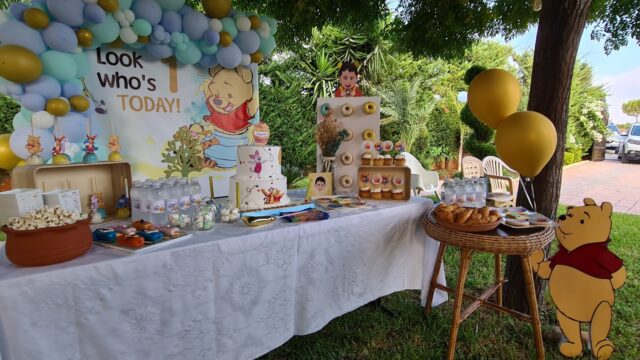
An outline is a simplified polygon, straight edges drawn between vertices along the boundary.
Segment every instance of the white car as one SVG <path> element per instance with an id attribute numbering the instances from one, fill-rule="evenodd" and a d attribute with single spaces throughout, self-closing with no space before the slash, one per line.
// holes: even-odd
<path id="1" fill-rule="evenodd" d="M 619 148 L 619 143 L 624 139 L 620 134 L 620 132 L 618 128 L 615 124 L 608 124 L 607 127 L 606 145 L 606 149 L 612 149 L 616 151 L 616 153 Z"/>
<path id="2" fill-rule="evenodd" d="M 625 140 L 620 142 L 618 150 L 618 158 L 622 160 L 622 162 L 627 162 L 630 160 L 640 160 L 640 124 L 634 124 L 630 128 Z"/>

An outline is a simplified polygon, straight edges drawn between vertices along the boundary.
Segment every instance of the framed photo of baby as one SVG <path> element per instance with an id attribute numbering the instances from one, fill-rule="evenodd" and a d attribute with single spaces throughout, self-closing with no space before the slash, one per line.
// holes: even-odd
<path id="1" fill-rule="evenodd" d="M 323 196 L 329 196 L 333 195 L 333 183 L 332 185 L 333 174 L 330 172 L 326 172 L 324 173 L 310 173 L 308 176 L 309 181 L 309 185 L 306 198 L 309 199 L 316 197 Z"/>

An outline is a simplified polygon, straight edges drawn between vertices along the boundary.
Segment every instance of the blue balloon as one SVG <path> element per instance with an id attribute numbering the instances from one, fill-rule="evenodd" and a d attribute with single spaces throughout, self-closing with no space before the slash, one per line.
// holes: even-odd
<path id="1" fill-rule="evenodd" d="M 72 96 L 81 95 L 82 93 L 82 86 L 79 84 L 73 81 L 69 81 L 62 84 L 62 93 L 65 98 L 69 98 Z"/>
<path id="2" fill-rule="evenodd" d="M 182 16 L 174 11 L 166 11 L 163 16 L 161 23 L 165 30 L 170 33 L 175 32 L 182 32 Z"/>
<path id="3" fill-rule="evenodd" d="M 138 0 L 132 5 L 132 10 L 137 18 L 142 18 L 148 21 L 153 25 L 160 23 L 162 16 L 162 10 L 158 4 L 158 3 L 153 0 Z"/>
<path id="4" fill-rule="evenodd" d="M 198 63 L 201 58 L 202 54 L 200 50 L 197 46 L 192 40 L 188 42 L 180 45 L 186 45 L 183 50 L 179 47 L 177 48 L 175 53 L 177 60 L 181 63 L 190 65 Z"/>
<path id="5" fill-rule="evenodd" d="M 1 24 L 0 25 L 0 44 L 9 44 L 18 45 L 26 48 L 37 54 L 43 53 L 47 48 L 39 32 L 29 27 L 25 24 L 16 20 L 8 20 Z"/>
<path id="6" fill-rule="evenodd" d="M 184 5 L 179 11 L 178 9 L 178 13 L 182 16 L 186 15 L 187 13 L 192 12 L 195 10 L 187 5 Z"/>
<path id="7" fill-rule="evenodd" d="M 31 111 L 28 110 L 24 108 L 22 108 L 23 110 L 19 112 L 14 116 L 12 124 L 15 131 L 16 130 L 22 128 L 29 127 L 30 129 L 31 125 Z"/>
<path id="8" fill-rule="evenodd" d="M 119 10 L 123 10 L 130 9 L 132 4 L 132 0 L 119 0 Z"/>
<path id="9" fill-rule="evenodd" d="M 27 93 L 31 93 L 40 95 L 47 99 L 55 98 L 60 96 L 61 92 L 61 86 L 59 82 L 55 79 L 47 75 L 43 75 L 34 81 L 25 85 L 25 90 Z"/>
<path id="10" fill-rule="evenodd" d="M 203 39 L 205 40 L 208 45 L 216 45 L 219 43 L 220 37 L 219 33 L 211 29 L 207 29 L 203 35 Z"/>
<path id="11" fill-rule="evenodd" d="M 7 90 L 9 94 L 15 97 L 17 95 L 21 95 L 24 93 L 24 89 L 22 85 L 17 83 L 9 82 L 7 85 Z"/>
<path id="12" fill-rule="evenodd" d="M 85 136 L 86 132 L 85 128 L 85 124 L 86 118 L 80 114 L 75 112 L 70 112 L 66 115 L 58 118 L 58 122 L 61 134 L 64 134 L 67 138 L 71 142 L 81 141 Z"/>
<path id="13" fill-rule="evenodd" d="M 264 56 L 268 56 L 272 53 L 276 46 L 275 38 L 273 36 L 269 36 L 269 37 L 265 39 L 261 39 L 261 41 L 259 49 L 262 53 Z"/>
<path id="14" fill-rule="evenodd" d="M 42 35 L 45 42 L 51 49 L 72 53 L 74 53 L 78 45 L 78 41 L 75 32 L 68 26 L 59 22 L 53 22 L 43 31 Z"/>
<path id="15" fill-rule="evenodd" d="M 60 81 L 64 81 L 73 79 L 76 77 L 78 70 L 77 65 L 72 55 L 53 50 L 48 50 L 40 56 L 43 67 L 44 73 Z"/>
<path id="16" fill-rule="evenodd" d="M 29 93 L 21 96 L 21 105 L 31 111 L 35 112 L 44 110 L 46 103 L 46 99 L 41 95 L 34 93 Z"/>
<path id="17" fill-rule="evenodd" d="M 183 22 L 184 33 L 188 35 L 190 39 L 194 40 L 198 40 L 202 38 L 203 34 L 209 27 L 209 22 L 207 17 L 201 13 L 193 11 L 184 15 Z"/>
<path id="18" fill-rule="evenodd" d="M 89 26 L 89 29 L 92 33 L 95 41 L 101 43 L 110 43 L 117 39 L 119 35 L 120 27 L 119 23 L 115 20 L 111 14 L 107 14 L 103 22 L 95 25 Z"/>
<path id="19" fill-rule="evenodd" d="M 242 53 L 237 45 L 236 46 L 233 42 L 230 46 L 221 48 L 218 51 L 216 55 L 218 63 L 222 66 L 228 69 L 232 69 L 240 65 L 242 58 Z"/>
<path id="20" fill-rule="evenodd" d="M 28 8 L 30 7 L 23 3 L 13 3 L 9 8 L 9 13 L 16 19 L 22 20 L 23 14 Z"/>
<path id="21" fill-rule="evenodd" d="M 157 59 L 162 59 L 170 57 L 173 55 L 173 51 L 171 47 L 169 45 L 159 44 L 147 44 L 146 49 L 150 56 L 151 56 Z"/>
<path id="22" fill-rule="evenodd" d="M 215 55 L 203 55 L 198 63 L 200 66 L 207 69 L 213 67 L 218 64 L 217 59 Z"/>
<path id="23" fill-rule="evenodd" d="M 84 16 L 83 12 L 85 3 L 81 0 L 47 0 L 47 6 L 49 11 L 58 21 L 70 26 L 75 27 L 81 26 L 84 22 Z"/>
<path id="24" fill-rule="evenodd" d="M 223 25 L 223 31 L 227 32 L 228 33 L 234 38 L 238 35 L 238 31 L 235 22 L 232 18 L 228 17 L 224 17 L 226 18 L 221 19 L 221 21 Z"/>
<path id="25" fill-rule="evenodd" d="M 177 11 L 181 9 L 184 5 L 185 4 L 185 0 L 156 0 L 162 9 L 166 11 Z"/>
<path id="26" fill-rule="evenodd" d="M 260 46 L 260 38 L 258 34 L 252 30 L 240 32 L 234 41 L 239 47 L 243 54 L 252 54 L 258 50 Z"/>
<path id="27" fill-rule="evenodd" d="M 103 22 L 106 16 L 106 13 L 103 8 L 98 5 L 99 4 L 87 4 L 84 9 L 84 16 L 87 21 L 95 23 L 99 23 Z"/>
<path id="28" fill-rule="evenodd" d="M 87 118 L 89 118 L 95 114 L 95 103 L 93 100 L 89 99 L 89 108 L 80 114 L 84 117 Z"/>
<path id="29" fill-rule="evenodd" d="M 218 49 L 219 49 L 218 45 L 208 45 L 206 41 L 204 39 L 199 42 L 200 48 L 203 53 L 204 54 L 211 55 L 217 53 Z"/>
<path id="30" fill-rule="evenodd" d="M 10 138 L 10 147 L 14 153 L 19 157 L 25 159 L 30 155 L 26 149 L 25 146 L 27 142 L 28 135 L 32 134 L 31 126 L 15 129 Z M 54 143 L 53 135 L 50 131 L 37 128 L 33 128 L 33 135 L 40 137 L 40 144 L 43 150 L 39 155 L 46 161 L 51 157 L 51 150 L 54 146 L 55 142 Z"/>

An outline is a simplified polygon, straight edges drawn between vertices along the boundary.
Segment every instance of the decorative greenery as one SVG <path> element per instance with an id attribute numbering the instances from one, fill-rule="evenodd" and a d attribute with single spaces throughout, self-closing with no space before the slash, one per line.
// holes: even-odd
<path id="1" fill-rule="evenodd" d="M 626 115 L 634 117 L 635 117 L 636 124 L 640 115 L 640 99 L 634 99 L 636 100 L 631 100 L 622 104 L 622 110 Z"/>
<path id="2" fill-rule="evenodd" d="M 16 102 L 11 97 L 5 96 L 0 96 L 0 134 L 13 133 L 13 119 L 16 114 L 20 111 L 20 105 Z"/>
<path id="3" fill-rule="evenodd" d="M 196 172 L 203 169 L 203 158 L 202 154 L 203 150 L 200 142 L 198 138 L 192 135 L 187 126 L 183 126 L 173 135 L 173 139 L 168 142 L 165 152 L 161 154 L 163 159 L 162 162 L 167 164 L 167 169 L 164 171 L 167 178 L 171 177 L 173 173 L 178 173 L 183 177 L 188 177 L 191 172 Z"/>

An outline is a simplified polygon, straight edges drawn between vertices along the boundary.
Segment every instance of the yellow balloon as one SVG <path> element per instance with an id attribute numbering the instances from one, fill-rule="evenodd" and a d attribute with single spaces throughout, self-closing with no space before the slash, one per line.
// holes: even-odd
<path id="1" fill-rule="evenodd" d="M 71 106 L 75 111 L 79 112 L 83 112 L 85 111 L 89 108 L 90 104 L 89 100 L 85 97 L 81 95 L 77 95 L 69 98 L 69 102 Z"/>
<path id="2" fill-rule="evenodd" d="M 496 150 L 500 158 L 508 165 L 519 172 L 522 177 L 532 177 L 540 173 L 540 172 L 552 157 L 555 151 L 557 143 L 557 134 L 556 129 L 552 122 L 545 116 L 539 113 L 531 111 L 513 113 L 502 121 L 496 132 L 495 139 Z"/>
<path id="3" fill-rule="evenodd" d="M 468 91 L 468 98 L 467 102 L 470 109 L 477 118 L 493 129 L 497 129 L 501 121 L 510 115 L 516 112 L 521 98 L 521 90 L 519 81 L 510 73 L 506 71 L 498 69 L 489 69 L 477 75 L 470 84 Z"/>
<path id="4" fill-rule="evenodd" d="M 69 112 L 70 108 L 70 104 L 66 99 L 62 98 L 52 98 L 47 101 L 45 108 L 45 110 L 54 116 L 64 116 Z"/>
<path id="5" fill-rule="evenodd" d="M 117 39 L 107 45 L 111 48 L 121 48 L 124 46 L 124 42 L 118 37 Z"/>
<path id="6" fill-rule="evenodd" d="M 256 15 L 252 15 L 248 17 L 251 23 L 251 29 L 256 29 L 260 28 L 261 24 L 261 22 L 260 18 Z"/>
<path id="7" fill-rule="evenodd" d="M 57 165 L 63 165 L 70 164 L 71 162 L 71 160 L 67 154 L 61 153 L 63 154 L 58 154 L 53 156 L 52 159 L 52 164 Z"/>
<path id="8" fill-rule="evenodd" d="M 106 12 L 113 12 L 119 9 L 119 4 L 118 0 L 98 0 L 98 5 L 103 8 Z"/>
<path id="9" fill-rule="evenodd" d="M 17 156 L 13 152 L 10 147 L 9 138 L 10 140 L 10 134 L 2 134 L 0 137 L 0 168 L 7 170 L 13 169 L 22 159 Z"/>
<path id="10" fill-rule="evenodd" d="M 219 42 L 222 47 L 228 47 L 233 41 L 233 37 L 227 32 L 220 32 L 220 42 Z"/>
<path id="11" fill-rule="evenodd" d="M 78 40 L 78 44 L 83 47 L 89 47 L 92 45 L 93 35 L 90 30 L 86 29 L 79 29 L 76 33 L 76 34 Z"/>
<path id="12" fill-rule="evenodd" d="M 231 9 L 231 0 L 203 0 L 202 2 L 203 8 L 207 16 L 211 18 L 215 18 L 220 19 L 226 17 L 229 13 Z"/>
<path id="13" fill-rule="evenodd" d="M 111 161 L 115 162 L 116 161 L 122 161 L 123 159 L 122 155 L 118 152 L 110 152 L 108 156 L 108 160 Z"/>
<path id="14" fill-rule="evenodd" d="M 37 55 L 28 49 L 17 45 L 2 45 L 0 48 L 0 76 L 10 81 L 18 83 L 27 83 L 36 80 L 42 74 L 43 66 Z"/>
<path id="15" fill-rule="evenodd" d="M 34 29 L 42 29 L 46 28 L 49 24 L 49 17 L 45 12 L 40 9 L 36 8 L 31 8 L 24 11 L 23 15 L 23 19 L 28 26 Z"/>
<path id="16" fill-rule="evenodd" d="M 25 160 L 22 160 L 18 162 L 15 167 L 19 167 L 26 166 L 27 164 Z"/>
<path id="17" fill-rule="evenodd" d="M 262 52 L 258 51 L 254 52 L 256 53 L 251 54 L 251 61 L 258 64 L 262 62 L 263 58 L 263 56 Z"/>

